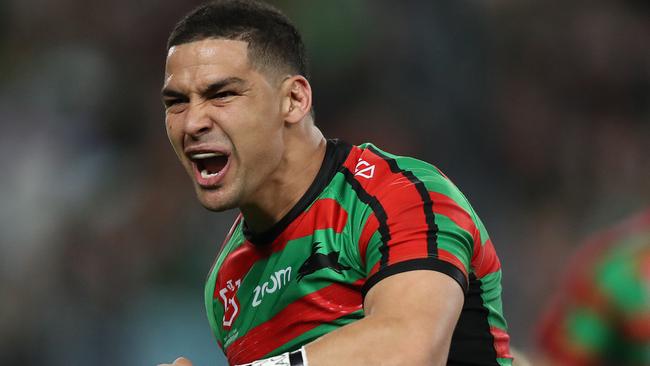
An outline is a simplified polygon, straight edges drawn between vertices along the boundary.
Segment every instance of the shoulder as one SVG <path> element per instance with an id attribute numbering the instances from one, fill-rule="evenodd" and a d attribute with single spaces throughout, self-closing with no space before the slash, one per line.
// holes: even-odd
<path id="1" fill-rule="evenodd" d="M 453 183 L 434 165 L 412 157 L 396 155 L 383 150 L 370 143 L 365 143 L 358 146 L 354 146 L 348 159 L 343 165 L 350 175 L 360 182 L 363 187 L 372 192 L 378 192 L 384 189 L 394 189 L 403 184 L 412 184 L 419 181 L 429 184 L 434 182 L 440 187 L 447 186 L 452 187 Z"/>
<path id="2" fill-rule="evenodd" d="M 439 168 L 428 162 L 412 157 L 396 155 L 385 151 L 370 143 L 365 143 L 354 147 L 345 162 L 342 170 L 349 184 L 359 193 L 380 199 L 388 197 L 404 200 L 420 200 L 447 201 L 458 206 L 468 213 L 473 216 L 473 210 L 467 199 L 458 188 Z"/>

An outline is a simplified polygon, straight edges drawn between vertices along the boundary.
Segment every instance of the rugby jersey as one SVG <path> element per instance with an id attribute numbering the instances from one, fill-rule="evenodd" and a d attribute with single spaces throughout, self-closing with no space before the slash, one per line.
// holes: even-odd
<path id="1" fill-rule="evenodd" d="M 413 158 L 392 155 L 368 143 L 356 146 L 337 140 L 329 140 L 322 165 L 314 181 L 300 200 L 280 221 L 263 233 L 252 232 L 240 214 L 225 240 L 206 281 L 205 305 L 211 327 L 230 364 L 241 364 L 295 350 L 329 332 L 363 318 L 363 299 L 371 287 L 388 276 L 407 271 L 424 269 L 442 272 L 455 280 L 465 293 L 464 305 L 453 335 L 448 360 L 449 365 L 511 365 L 508 334 L 501 303 L 501 266 L 487 231 L 465 197 L 451 181 L 433 165 Z"/>
<path id="2" fill-rule="evenodd" d="M 551 302 L 539 326 L 538 341 L 545 353 L 558 365 L 584 366 L 593 365 L 650 365 L 650 207 L 643 212 L 611 228 L 593 235 L 574 255 L 562 280 L 561 287 Z"/>

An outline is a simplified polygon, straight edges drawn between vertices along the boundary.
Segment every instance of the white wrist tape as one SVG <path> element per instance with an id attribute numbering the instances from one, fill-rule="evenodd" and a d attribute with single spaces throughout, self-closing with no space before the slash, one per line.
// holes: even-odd
<path id="1" fill-rule="evenodd" d="M 309 366 L 308 362 L 307 357 L 306 351 L 304 346 L 299 349 L 301 350 L 299 350 L 302 357 L 302 365 L 305 366 Z"/>
<path id="2" fill-rule="evenodd" d="M 255 361 L 251 363 L 239 365 L 236 366 L 308 366 L 305 349 L 302 346 L 300 349 L 291 353 L 287 352 L 280 355 L 265 359 Z"/>

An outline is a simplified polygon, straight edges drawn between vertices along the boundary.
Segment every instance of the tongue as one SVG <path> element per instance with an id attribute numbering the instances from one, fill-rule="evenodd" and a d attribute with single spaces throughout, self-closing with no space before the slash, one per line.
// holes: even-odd
<path id="1" fill-rule="evenodd" d="M 208 172 L 209 174 L 213 174 L 217 173 L 222 170 L 225 166 L 228 160 L 229 159 L 225 156 L 218 156 L 220 157 L 216 157 L 205 159 L 202 162 L 204 166 L 204 167 Z"/>

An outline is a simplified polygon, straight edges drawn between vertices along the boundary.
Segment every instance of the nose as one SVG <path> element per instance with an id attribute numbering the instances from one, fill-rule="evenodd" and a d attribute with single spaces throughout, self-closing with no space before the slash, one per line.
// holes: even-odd
<path id="1" fill-rule="evenodd" d="M 185 132 L 190 138 L 197 139 L 201 136 L 211 131 L 214 125 L 212 120 L 205 109 L 202 105 L 198 104 L 191 103 L 187 112 L 186 117 L 184 128 L 185 128 Z"/>

